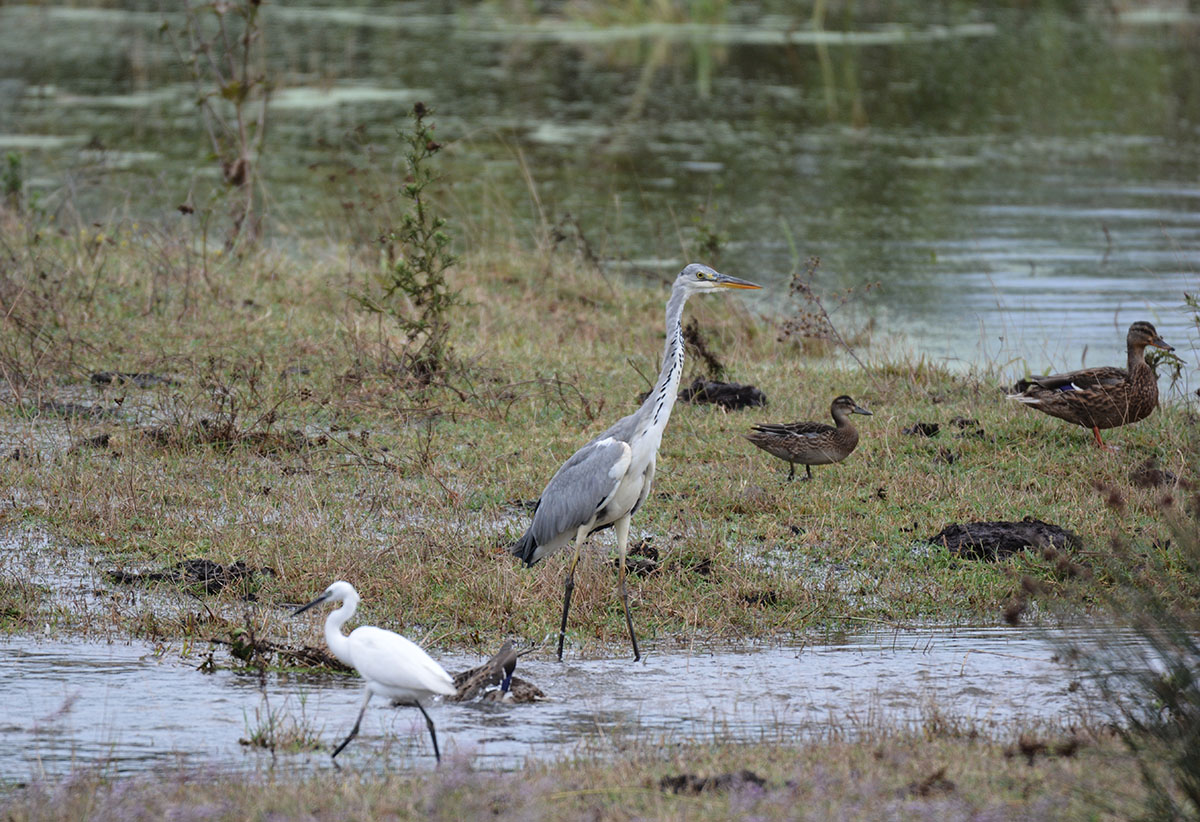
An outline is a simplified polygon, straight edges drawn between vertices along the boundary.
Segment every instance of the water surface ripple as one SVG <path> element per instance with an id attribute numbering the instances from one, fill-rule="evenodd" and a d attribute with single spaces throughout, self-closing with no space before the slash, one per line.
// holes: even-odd
<path id="1" fill-rule="evenodd" d="M 436 704 L 429 708 L 445 752 L 472 757 L 479 768 L 515 768 L 527 757 L 550 758 L 586 747 L 608 751 L 619 738 L 690 740 L 729 739 L 746 741 L 826 732 L 833 725 L 849 732 L 874 725 L 919 722 L 933 713 L 967 718 L 981 728 L 1003 728 L 1023 722 L 1067 723 L 1081 714 L 1087 690 L 1070 685 L 1077 676 L 1057 661 L 1054 645 L 1040 632 L 992 627 L 876 632 L 829 645 L 759 646 L 746 650 L 651 653 L 641 665 L 622 658 L 553 660 L 523 657 L 517 673 L 542 687 L 549 699 L 532 705 Z M 96 765 L 121 774 L 175 764 L 256 767 L 272 764 L 270 753 L 238 744 L 272 710 L 317 732 L 325 751 L 280 755 L 276 761 L 297 766 L 325 766 L 329 747 L 348 732 L 358 708 L 361 681 L 351 677 L 269 675 L 264 693 L 258 677 L 222 670 L 205 675 L 170 652 L 158 655 L 147 645 L 7 639 L 0 643 L 0 727 L 8 743 L 0 749 L 0 778 L 23 779 Z M 364 722 L 362 734 L 339 759 L 369 763 L 386 757 L 390 767 L 427 767 L 433 763 L 422 718 L 412 708 L 392 708 L 375 698 Z M 479 663 L 476 656 L 440 656 L 440 661 L 453 672 Z"/>

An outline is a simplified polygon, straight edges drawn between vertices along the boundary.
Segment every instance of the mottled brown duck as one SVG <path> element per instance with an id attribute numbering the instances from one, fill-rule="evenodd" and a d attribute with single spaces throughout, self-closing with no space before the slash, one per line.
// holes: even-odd
<path id="1" fill-rule="evenodd" d="M 753 425 L 753 431 L 745 436 L 754 445 L 790 464 L 788 480 L 795 479 L 795 464 L 805 464 L 807 479 L 812 479 L 811 466 L 829 464 L 842 461 L 856 448 L 859 438 L 858 432 L 849 421 L 849 414 L 871 415 L 871 412 L 861 407 L 849 396 L 843 395 L 833 400 L 830 411 L 835 422 L 834 426 L 816 422 L 803 422 Z"/>
<path id="2" fill-rule="evenodd" d="M 1045 376 L 1033 376 L 1019 381 L 1008 398 L 1021 402 L 1036 410 L 1092 430 L 1097 447 L 1108 448 L 1101 439 L 1100 431 L 1133 423 L 1150 415 L 1158 404 L 1158 387 L 1155 373 L 1145 360 L 1144 354 L 1146 347 L 1151 346 L 1170 351 L 1175 350 L 1161 338 L 1151 323 L 1139 320 L 1130 326 L 1127 336 L 1127 369 L 1104 366 Z"/>

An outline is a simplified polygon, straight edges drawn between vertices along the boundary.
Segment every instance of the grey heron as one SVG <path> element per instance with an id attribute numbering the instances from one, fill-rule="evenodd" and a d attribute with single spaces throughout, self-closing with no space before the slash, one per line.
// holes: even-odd
<path id="1" fill-rule="evenodd" d="M 657 452 L 676 399 L 684 362 L 684 343 L 681 319 L 685 303 L 692 294 L 730 288 L 757 289 L 762 286 L 717 272 L 709 266 L 696 263 L 687 265 L 676 278 L 666 306 L 666 338 L 661 370 L 656 383 L 638 410 L 623 418 L 582 447 L 560 467 L 543 490 L 529 527 L 510 550 L 528 566 L 574 542 L 574 552 L 566 575 L 557 659 L 562 659 L 567 620 L 581 546 L 589 534 L 606 527 L 614 526 L 619 550 L 619 591 L 635 660 L 641 659 L 630 615 L 626 583 L 626 557 L 631 517 L 647 499 L 655 472 Z"/>
<path id="2" fill-rule="evenodd" d="M 371 626 L 359 626 L 348 636 L 341 634 L 341 626 L 355 614 L 360 597 L 350 583 L 336 580 L 318 598 L 294 611 L 295 616 L 325 601 L 342 602 L 342 606 L 329 614 L 324 624 L 324 635 L 330 650 L 339 660 L 357 670 L 366 681 L 360 710 L 351 732 L 333 751 L 332 758 L 336 757 L 357 734 L 371 696 L 377 694 L 400 704 L 417 707 L 424 716 L 431 738 L 436 759 L 441 762 L 434 724 L 420 701 L 435 695 L 452 695 L 456 693 L 453 680 L 446 671 L 416 644 L 395 632 Z"/>

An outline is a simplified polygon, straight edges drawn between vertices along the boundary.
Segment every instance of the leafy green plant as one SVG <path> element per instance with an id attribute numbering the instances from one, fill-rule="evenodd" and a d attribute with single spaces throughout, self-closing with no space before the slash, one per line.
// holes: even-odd
<path id="1" fill-rule="evenodd" d="M 405 337 L 401 356 L 405 371 L 423 383 L 444 369 L 449 355 L 450 309 L 459 302 L 459 294 L 451 288 L 445 273 L 457 260 L 450 250 L 450 238 L 445 231 L 446 219 L 437 213 L 430 200 L 431 188 L 439 179 L 430 162 L 443 146 L 434 139 L 434 126 L 427 119 L 433 112 L 419 101 L 411 111 L 411 127 L 400 132 L 407 174 L 399 192 L 409 207 L 400 215 L 398 224 L 385 231 L 379 239 L 384 251 L 385 264 L 367 291 L 354 296 L 367 311 L 390 317 Z"/>

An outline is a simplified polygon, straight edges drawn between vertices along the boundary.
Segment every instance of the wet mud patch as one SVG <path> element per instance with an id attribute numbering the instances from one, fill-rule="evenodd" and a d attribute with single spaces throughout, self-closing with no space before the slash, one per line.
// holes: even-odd
<path id="1" fill-rule="evenodd" d="M 649 540 L 644 539 L 636 542 L 628 547 L 626 559 L 626 569 L 630 573 L 642 576 L 647 576 L 657 572 L 663 567 L 660 561 L 660 555 L 658 549 L 651 545 Z M 614 568 L 619 567 L 619 557 L 614 557 L 609 560 L 609 565 Z"/>
<path id="2" fill-rule="evenodd" d="M 997 521 L 951 524 L 935 535 L 925 540 L 931 544 L 944 546 L 954 555 L 965 559 L 991 561 L 1003 559 L 1032 547 L 1042 549 L 1047 548 L 1062 549 L 1082 547 L 1082 541 L 1078 535 L 1061 527 L 1032 518 L 1027 517 L 1021 521 Z"/>
<path id="3" fill-rule="evenodd" d="M 1155 488 L 1175 485 L 1179 483 L 1178 477 L 1170 471 L 1160 468 L 1156 459 L 1152 457 L 1146 460 L 1133 469 L 1129 475 L 1130 481 L 1139 488 Z"/>
<path id="4" fill-rule="evenodd" d="M 113 409 L 100 405 L 54 400 L 45 400 L 35 405 L 22 407 L 22 415 L 29 418 L 40 417 L 54 417 L 74 421 L 95 421 L 111 419 L 117 417 L 117 412 Z"/>
<path id="5" fill-rule="evenodd" d="M 946 777 L 947 768 L 943 767 L 921 779 L 911 782 L 908 787 L 906 793 L 911 796 L 925 798 L 953 793 L 956 789 L 955 783 Z"/>
<path id="6" fill-rule="evenodd" d="M 659 785 L 661 790 L 675 794 L 693 795 L 722 792 L 752 786 L 763 789 L 766 785 L 766 780 L 749 769 L 744 769 L 735 773 L 730 772 L 704 777 L 691 774 L 668 775 L 661 778 Z"/>
<path id="7" fill-rule="evenodd" d="M 169 582 L 190 589 L 194 592 L 210 595 L 219 594 L 233 586 L 247 599 L 253 601 L 257 590 L 264 578 L 275 576 L 276 572 L 271 567 L 255 568 L 241 560 L 225 565 L 206 559 L 187 559 L 158 571 L 127 571 L 118 569 L 105 572 L 108 579 L 115 583 L 145 585 L 158 582 Z"/>
<path id="8" fill-rule="evenodd" d="M 957 430 L 952 436 L 956 439 L 986 439 L 986 434 L 978 419 L 955 416 L 949 420 L 949 427 Z M 939 422 L 927 421 L 920 421 L 903 428 L 901 433 L 908 436 L 931 438 L 939 436 L 942 430 L 942 426 Z"/>
<path id="9" fill-rule="evenodd" d="M 1022 734 L 1014 744 L 1005 749 L 1004 754 L 1006 758 L 1024 757 L 1028 765 L 1033 766 L 1037 757 L 1058 757 L 1069 758 L 1076 755 L 1084 743 L 1078 736 L 1069 736 L 1055 740 L 1050 740 L 1028 734 Z"/>
<path id="10" fill-rule="evenodd" d="M 219 449 L 244 448 L 264 456 L 294 453 L 328 445 L 328 438 L 323 435 L 311 437 L 298 430 L 275 431 L 267 430 L 248 430 L 239 428 L 231 422 L 205 418 L 192 425 L 166 425 L 142 430 L 143 434 L 153 443 L 163 447 L 184 448 L 207 446 Z"/>
<path id="11" fill-rule="evenodd" d="M 98 387 L 125 386 L 131 385 L 137 388 L 145 389 L 161 385 L 168 386 L 177 386 L 181 384 L 177 379 L 148 372 L 125 372 L 103 371 L 90 374 L 90 384 Z"/>
<path id="12" fill-rule="evenodd" d="M 733 411 L 756 407 L 764 407 L 768 404 L 766 396 L 762 391 L 753 385 L 749 385 L 696 378 L 691 385 L 678 394 L 678 401 L 693 404 L 715 404 L 727 411 Z"/>

